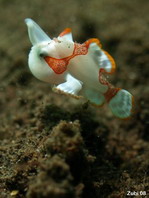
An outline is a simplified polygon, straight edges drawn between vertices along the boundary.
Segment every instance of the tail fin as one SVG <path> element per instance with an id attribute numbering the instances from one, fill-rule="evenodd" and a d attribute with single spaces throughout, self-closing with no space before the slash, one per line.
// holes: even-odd
<path id="1" fill-rule="evenodd" d="M 123 89 L 121 89 L 116 93 L 117 94 L 113 96 L 109 102 L 108 106 L 109 106 L 114 115 L 122 119 L 125 119 L 131 116 L 133 105 L 133 99 L 134 101 L 132 94 L 127 91 Z"/>

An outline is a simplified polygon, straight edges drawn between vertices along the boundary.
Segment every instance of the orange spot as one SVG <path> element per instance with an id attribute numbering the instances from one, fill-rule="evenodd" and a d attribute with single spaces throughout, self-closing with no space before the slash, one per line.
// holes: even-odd
<path id="1" fill-rule="evenodd" d="M 67 70 L 67 65 L 68 65 L 70 60 L 76 56 L 81 55 L 86 55 L 88 51 L 88 47 L 87 49 L 86 44 L 82 44 L 74 43 L 74 49 L 72 55 L 69 56 L 61 59 L 57 59 L 49 56 L 44 57 L 45 60 L 51 69 L 57 74 L 61 74 Z"/>
<path id="2" fill-rule="evenodd" d="M 102 46 L 99 40 L 100 39 L 94 38 L 92 38 L 90 39 L 85 42 L 87 47 L 90 47 L 88 46 L 92 43 L 96 43 L 101 49 L 102 47 Z"/>
<path id="3" fill-rule="evenodd" d="M 61 37 L 67 34 L 71 33 L 71 28 L 67 28 L 62 32 L 60 33 L 59 37 Z"/>

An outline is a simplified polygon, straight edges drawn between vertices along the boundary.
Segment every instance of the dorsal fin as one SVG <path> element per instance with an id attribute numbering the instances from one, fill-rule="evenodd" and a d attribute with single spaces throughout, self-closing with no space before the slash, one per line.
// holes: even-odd
<path id="1" fill-rule="evenodd" d="M 100 42 L 98 39 L 92 38 L 94 39 L 89 39 L 89 40 L 85 42 L 88 46 L 88 50 L 89 50 L 91 56 L 93 56 L 93 58 L 97 63 L 99 65 L 99 69 L 103 68 L 104 69 L 106 73 L 110 74 L 114 72 L 116 68 L 115 62 L 114 60 L 109 53 L 103 50 Z"/>
<path id="2" fill-rule="evenodd" d="M 71 30 L 71 28 L 68 28 L 64 29 L 64 31 L 60 33 L 61 34 L 57 37 L 60 38 L 58 37 L 63 38 L 67 40 L 72 41 L 73 41 Z"/>
<path id="3" fill-rule="evenodd" d="M 28 32 L 30 40 L 33 46 L 34 45 L 35 45 L 41 42 L 45 41 L 50 42 L 51 40 L 49 36 L 40 28 L 40 26 L 31 19 L 30 18 L 26 18 L 25 21 L 26 24 L 28 28 Z"/>

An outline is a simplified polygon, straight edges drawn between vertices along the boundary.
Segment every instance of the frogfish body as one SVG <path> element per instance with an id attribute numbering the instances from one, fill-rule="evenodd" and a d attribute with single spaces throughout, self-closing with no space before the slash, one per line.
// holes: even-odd
<path id="1" fill-rule="evenodd" d="M 102 48 L 99 40 L 95 38 L 90 39 L 85 42 L 81 44 L 74 42 L 72 36 L 70 28 L 66 28 L 57 38 L 50 39 L 50 37 L 31 19 L 26 18 L 25 21 L 27 25 L 29 37 L 32 44 L 33 45 L 29 54 L 29 59 L 28 61 L 30 70 L 35 77 L 42 81 L 49 83 L 54 86 L 53 90 L 57 92 L 78 98 L 82 96 L 89 100 L 92 105 L 100 106 L 107 102 L 114 115 L 120 118 L 124 119 L 130 116 L 132 112 L 133 102 L 133 95 L 124 89 L 116 88 L 111 84 L 107 80 L 103 74 L 112 74 L 116 68 L 114 59 L 105 51 Z"/>

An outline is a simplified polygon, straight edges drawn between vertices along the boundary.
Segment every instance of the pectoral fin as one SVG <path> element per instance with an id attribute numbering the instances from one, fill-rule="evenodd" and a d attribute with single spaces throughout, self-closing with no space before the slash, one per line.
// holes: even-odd
<path id="1" fill-rule="evenodd" d="M 58 85 L 56 88 L 55 86 L 53 90 L 56 92 L 72 96 L 76 98 L 79 98 L 79 96 L 77 95 L 82 88 L 82 82 L 81 82 L 69 74 L 67 74 L 66 77 L 66 82 L 63 83 Z"/>

